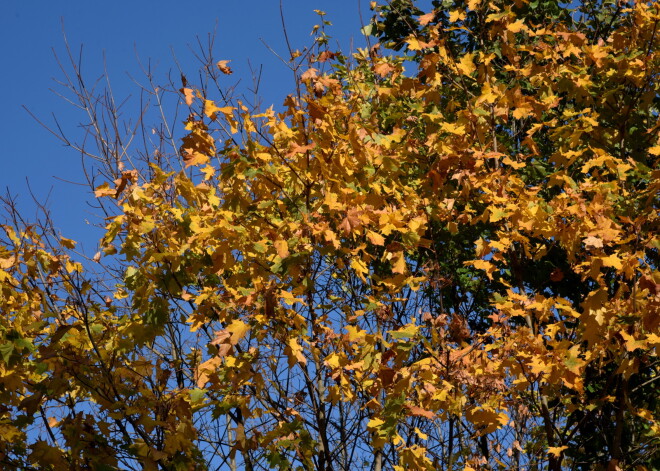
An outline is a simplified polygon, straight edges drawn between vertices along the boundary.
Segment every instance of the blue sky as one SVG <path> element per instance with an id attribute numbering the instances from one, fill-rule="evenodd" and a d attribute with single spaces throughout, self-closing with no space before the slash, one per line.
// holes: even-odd
<path id="1" fill-rule="evenodd" d="M 0 136 L 4 165 L 0 177 L 0 193 L 18 195 L 19 206 L 27 219 L 34 219 L 35 212 L 26 180 L 36 197 L 47 204 L 62 235 L 84 242 L 84 252 L 92 253 L 100 233 L 85 221 L 97 223 L 96 217 L 85 201 L 90 199 L 88 189 L 74 183 L 83 181 L 79 154 L 64 146 L 25 111 L 24 106 L 45 123 L 54 125 L 53 114 L 71 137 L 81 136 L 77 125 L 83 118 L 77 110 L 52 91 L 62 91 L 55 81 L 64 78 L 53 53 L 65 57 L 63 29 L 71 47 L 77 52 L 83 44 L 83 74 L 91 83 L 102 74 L 104 56 L 116 98 L 137 97 L 135 85 L 129 77 L 141 77 L 138 55 L 143 64 L 151 60 L 157 80 L 165 81 L 170 71 L 178 78 L 172 50 L 183 70 L 195 73 L 197 66 L 190 48 L 196 48 L 197 37 L 205 41 L 208 34 L 216 31 L 215 58 L 229 60 L 235 73 L 226 79 L 229 86 L 240 79 L 239 90 L 251 85 L 250 62 L 254 68 L 263 67 L 260 94 L 265 105 L 278 104 L 293 90 L 292 74 L 262 42 L 281 54 L 286 52 L 278 0 L 224 0 L 191 2 L 127 0 L 100 2 L 72 0 L 1 0 L 0 5 L 0 57 L 3 71 L 0 78 L 4 99 L 0 108 Z M 322 9 L 333 24 L 329 33 L 345 52 L 362 46 L 360 9 L 364 23 L 371 17 L 368 0 L 283 0 L 283 9 L 290 41 L 295 49 L 311 44 L 310 30 L 320 21 L 313 9 Z"/>

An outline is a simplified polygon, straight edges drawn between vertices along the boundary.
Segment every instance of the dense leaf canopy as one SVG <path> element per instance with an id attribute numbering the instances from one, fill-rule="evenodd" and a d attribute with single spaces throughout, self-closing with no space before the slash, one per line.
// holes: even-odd
<path id="1" fill-rule="evenodd" d="M 660 459 L 657 349 L 660 344 L 660 157 L 659 3 L 585 0 L 568 5 L 549 0 L 436 0 L 428 12 L 411 0 L 393 0 L 385 5 L 372 4 L 374 18 L 365 29 L 374 44 L 349 56 L 332 49 L 323 12 L 313 47 L 289 53 L 298 84 L 280 108 L 256 109 L 225 92 L 220 81 L 231 71 L 226 60 L 205 68 L 202 83 L 153 89 L 155 99 L 173 92 L 187 113 L 183 138 L 176 141 L 175 122 L 153 127 L 157 139 L 144 154 L 108 135 L 100 117 L 90 112 L 89 130 L 96 133 L 95 168 L 89 175 L 106 230 L 97 255 L 85 261 L 49 224 L 25 224 L 9 202 L 0 253 L 0 463 L 3 469 L 315 469 L 320 470 L 659 469 Z M 73 80 L 71 86 L 84 109 L 95 110 L 98 102 Z"/>

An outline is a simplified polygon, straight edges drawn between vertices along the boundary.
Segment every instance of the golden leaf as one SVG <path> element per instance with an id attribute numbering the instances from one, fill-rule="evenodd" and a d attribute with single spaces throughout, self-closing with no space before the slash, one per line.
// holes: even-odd
<path id="1" fill-rule="evenodd" d="M 386 243 L 384 237 L 377 233 L 372 231 L 367 231 L 367 237 L 371 243 L 375 245 L 382 246 Z"/>
<path id="2" fill-rule="evenodd" d="M 567 449 L 568 449 L 568 446 L 561 446 L 557 447 L 548 447 L 548 453 L 556 457 L 557 457 L 561 456 L 562 452 Z"/>
<path id="3" fill-rule="evenodd" d="M 457 64 L 458 70 L 464 75 L 471 75 L 476 69 L 474 62 L 474 53 L 468 53 L 464 55 Z"/>
<path id="4" fill-rule="evenodd" d="M 289 256 L 290 252 L 289 250 L 287 241 L 281 240 L 276 240 L 273 244 L 280 258 L 283 259 Z"/>
<path id="5" fill-rule="evenodd" d="M 517 33 L 521 31 L 526 31 L 529 29 L 525 26 L 523 18 L 519 20 L 514 22 L 507 25 L 507 30 L 513 33 Z"/>

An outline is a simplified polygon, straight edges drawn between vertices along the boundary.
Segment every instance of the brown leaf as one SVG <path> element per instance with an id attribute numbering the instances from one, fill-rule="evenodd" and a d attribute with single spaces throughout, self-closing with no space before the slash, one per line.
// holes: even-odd
<path id="1" fill-rule="evenodd" d="M 558 268 L 556 268 L 551 272 L 550 277 L 551 281 L 555 282 L 559 282 L 564 279 L 564 274 L 562 270 Z"/>
<path id="2" fill-rule="evenodd" d="M 229 75 L 233 73 L 232 69 L 226 65 L 231 61 L 229 60 L 221 60 L 216 63 L 216 65 L 221 72 L 227 75 Z"/>
<path id="3" fill-rule="evenodd" d="M 303 82 L 309 80 L 316 78 L 318 75 L 318 70 L 314 68 L 310 68 L 301 75 L 301 79 Z"/>
<path id="4" fill-rule="evenodd" d="M 317 62 L 325 62 L 336 57 L 336 53 L 332 52 L 325 50 L 327 51 L 322 51 L 319 55 L 317 59 Z"/>

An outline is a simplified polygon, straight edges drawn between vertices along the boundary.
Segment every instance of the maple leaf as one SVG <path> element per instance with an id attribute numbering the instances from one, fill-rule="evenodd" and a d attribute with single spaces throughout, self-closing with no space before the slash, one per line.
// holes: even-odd
<path id="1" fill-rule="evenodd" d="M 318 77 L 318 70 L 314 68 L 309 68 L 301 75 L 301 79 L 303 82 L 308 81 L 314 79 Z"/>
<path id="2" fill-rule="evenodd" d="M 189 149 L 183 149 L 184 153 L 183 157 L 186 167 L 202 165 L 209 163 L 209 157 L 199 152 L 197 152 L 193 149 L 187 148 Z"/>
<path id="3" fill-rule="evenodd" d="M 373 66 L 373 68 L 374 72 L 382 77 L 384 77 L 391 73 L 391 72 L 395 70 L 395 68 L 390 64 L 386 62 L 380 62 Z"/>
<path id="4" fill-rule="evenodd" d="M 435 19 L 435 11 L 433 11 L 426 14 L 419 16 L 418 20 L 420 25 L 424 26 L 428 24 Z"/>
<path id="5" fill-rule="evenodd" d="M 82 462 L 92 468 L 119 468 L 124 455 L 146 468 L 209 468 L 214 461 L 261 468 L 313 469 L 319 464 L 360 468 L 366 449 L 391 469 L 435 469 L 447 462 L 466 469 L 513 469 L 541 444 L 563 444 L 557 431 L 570 430 L 572 449 L 556 445 L 533 457 L 538 468 L 578 467 L 591 459 L 592 429 L 608 437 L 643 426 L 649 434 L 634 434 L 597 453 L 614 467 L 647 462 L 655 450 L 644 440 L 660 430 L 653 417 L 660 275 L 657 269 L 658 130 L 656 45 L 648 40 L 656 25 L 655 2 L 634 2 L 608 29 L 606 38 L 590 40 L 601 27 L 599 14 L 574 22 L 567 5 L 530 8 L 477 0 L 452 3 L 446 11 L 423 11 L 424 1 L 381 2 L 365 32 L 377 37 L 377 45 L 348 57 L 328 49 L 322 21 L 314 48 L 289 50 L 297 65 L 295 83 L 280 109 L 254 110 L 230 90 L 208 87 L 218 74 L 203 68 L 198 91 L 183 77 L 181 90 L 158 89 L 191 107 L 183 128 L 156 122 L 153 142 L 137 154 L 122 146 L 134 141 L 116 138 L 117 122 L 99 123 L 94 111 L 84 128 L 99 148 L 88 176 L 114 175 L 93 190 L 102 213 L 108 215 L 95 263 L 104 253 L 110 264 L 86 266 L 76 259 L 83 246 L 60 236 L 47 224 L 26 224 L 10 203 L 0 249 L 0 335 L 0 416 L 41 415 L 60 445 L 52 447 L 31 432 L 32 422 L 0 421 L 0 451 L 17 462 L 64 469 Z M 453 436 L 451 456 L 434 457 L 448 434 Z M 517 438 L 503 444 L 491 439 L 497 430 Z M 85 86 L 93 104 L 110 102 Z M 73 398 L 80 415 L 61 409 Z M 612 405 L 626 404 L 626 414 L 612 414 Z M 219 72 L 230 74 L 229 61 L 219 61 Z M 335 58 L 327 74 L 317 66 Z M 618 6 L 603 3 L 607 18 Z M 172 148 L 172 136 L 182 135 L 179 148 Z"/>
<path id="6" fill-rule="evenodd" d="M 367 237 L 371 243 L 375 245 L 382 246 L 385 244 L 385 239 L 379 234 L 373 231 L 367 231 Z"/>
<path id="7" fill-rule="evenodd" d="M 464 75 L 471 75 L 476 69 L 473 60 L 475 54 L 469 53 L 463 56 L 457 64 L 458 70 Z"/>
<path id="8" fill-rule="evenodd" d="M 527 29 L 526 25 L 524 23 L 524 19 L 520 19 L 512 23 L 508 24 L 506 28 L 513 33 L 517 33 L 521 31 L 526 31 Z"/>
<path id="9" fill-rule="evenodd" d="M 193 90 L 189 88 L 183 88 L 179 90 L 184 96 L 184 98 L 186 105 L 191 106 L 194 100 L 194 90 Z"/>
<path id="10" fill-rule="evenodd" d="M 456 22 L 464 20 L 466 17 L 466 12 L 460 9 L 455 9 L 450 11 L 449 18 L 449 22 L 452 23 L 456 23 Z"/>
<path id="11" fill-rule="evenodd" d="M 561 456 L 564 450 L 568 449 L 568 446 L 560 446 L 558 447 L 548 447 L 547 451 L 550 454 L 558 457 Z"/>
<path id="12" fill-rule="evenodd" d="M 278 255 L 281 259 L 284 259 L 288 257 L 290 253 L 289 249 L 288 244 L 286 241 L 282 240 L 276 240 L 273 244 L 275 247 L 277 251 Z"/>
<path id="13" fill-rule="evenodd" d="M 233 73 L 232 69 L 226 65 L 231 61 L 229 60 L 221 60 L 216 63 L 217 68 L 223 73 L 228 75 Z"/>
<path id="14" fill-rule="evenodd" d="M 616 254 L 613 254 L 606 257 L 600 257 L 601 262 L 602 260 L 603 266 L 612 267 L 616 269 L 621 269 L 623 266 L 621 260 Z"/>
<path id="15" fill-rule="evenodd" d="M 593 236 L 588 236 L 590 237 L 586 237 L 583 241 L 586 246 L 589 246 L 598 248 L 602 248 L 603 246 L 603 241 L 601 238 Z"/>
<path id="16" fill-rule="evenodd" d="M 111 196 L 115 197 L 117 195 L 117 191 L 114 189 L 110 188 L 107 182 L 101 185 L 94 190 L 94 194 L 96 198 L 107 196 Z"/>
<path id="17" fill-rule="evenodd" d="M 474 260 L 476 261 L 471 261 L 463 262 L 467 265 L 471 265 L 478 269 L 486 271 L 488 278 L 492 280 L 492 273 L 496 271 L 497 269 L 494 264 L 488 261 L 484 260 Z"/>
<path id="18" fill-rule="evenodd" d="M 406 407 L 409 409 L 411 414 L 415 416 L 424 417 L 430 420 L 432 420 L 437 416 L 434 412 L 427 410 L 424 409 L 414 405 L 410 405 Z"/>
<path id="19" fill-rule="evenodd" d="M 293 367 L 297 363 L 306 364 L 307 360 L 303 352 L 303 348 L 299 344 L 295 338 L 290 338 L 288 342 L 287 346 L 285 350 L 288 357 L 289 367 Z"/>

